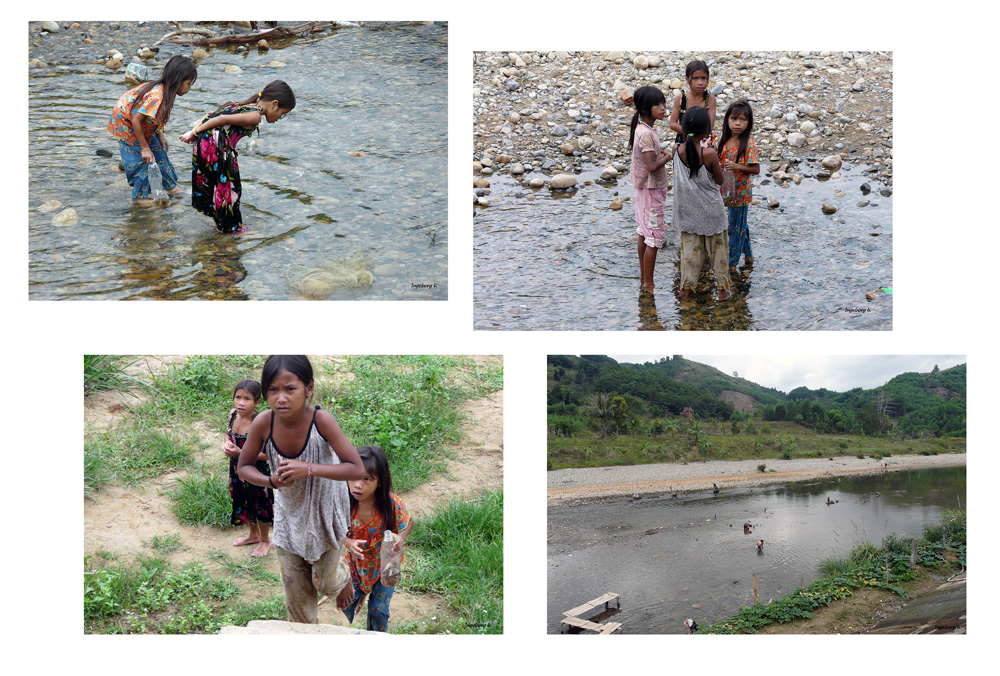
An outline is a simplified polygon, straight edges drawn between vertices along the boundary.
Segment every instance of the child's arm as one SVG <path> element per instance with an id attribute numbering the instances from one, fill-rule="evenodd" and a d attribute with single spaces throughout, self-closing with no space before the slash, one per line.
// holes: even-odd
<path id="1" fill-rule="evenodd" d="M 277 472 L 273 472 L 270 477 L 265 475 L 255 468 L 255 462 L 262 450 L 265 432 L 269 428 L 271 412 L 258 415 L 252 424 L 248 433 L 248 437 L 240 453 L 237 469 L 238 476 L 243 480 L 255 485 L 265 487 L 280 488 L 290 486 L 293 481 L 287 478 L 282 479 L 277 476 Z"/>
<path id="2" fill-rule="evenodd" d="M 394 552 L 397 552 L 403 549 L 405 539 L 408 535 L 412 529 L 413 525 L 413 520 L 411 516 L 406 527 L 406 528 L 398 534 L 398 541 L 394 544 L 393 549 Z"/>
<path id="3" fill-rule="evenodd" d="M 326 411 L 321 410 L 316 413 L 316 424 L 321 434 L 330 444 L 341 462 L 336 465 L 306 463 L 301 461 L 283 458 L 280 463 L 278 470 L 283 482 L 309 476 L 342 481 L 361 479 L 365 476 L 364 466 L 356 450 L 341 429 L 335 418 Z"/>
<path id="4" fill-rule="evenodd" d="M 668 161 L 669 157 L 659 149 L 659 140 L 657 134 L 645 130 L 639 141 L 641 150 L 644 144 L 655 144 L 655 150 L 642 150 L 641 155 L 648 173 L 652 173 L 665 165 Z"/>
<path id="5" fill-rule="evenodd" d="M 717 100 L 715 96 L 711 94 L 707 94 L 707 103 L 706 107 L 709 113 L 711 128 L 711 132 L 714 133 L 714 127 L 716 120 L 717 104 Z"/>
<path id="6" fill-rule="evenodd" d="M 725 168 L 730 170 L 753 174 L 760 174 L 760 165 L 756 163 L 746 164 L 739 164 L 731 160 L 727 160 L 725 164 Z"/>
<path id="7" fill-rule="evenodd" d="M 680 108 L 681 96 L 679 93 L 675 98 L 669 121 L 669 128 L 679 134 L 682 133 L 682 128 L 680 122 Z"/>
<path id="8" fill-rule="evenodd" d="M 241 449 L 234 442 L 227 429 L 223 445 L 223 452 L 226 457 L 233 457 L 237 456 L 241 453 Z M 227 421 L 232 415 L 235 409 L 232 409 L 227 417 Z"/>
<path id="9" fill-rule="evenodd" d="M 260 124 L 261 114 L 256 111 L 250 111 L 243 113 L 220 115 L 208 120 L 201 121 L 194 126 L 190 131 L 181 135 L 181 140 L 187 143 L 191 143 L 197 135 L 203 132 L 216 127 L 228 125 L 247 127 L 252 127 Z"/>
<path id="10" fill-rule="evenodd" d="M 704 148 L 703 155 L 703 160 L 706 166 L 712 173 L 715 181 L 718 185 L 722 185 L 723 181 L 723 170 L 716 150 L 712 147 Z"/>
<path id="11" fill-rule="evenodd" d="M 141 121 L 143 117 L 143 113 L 137 112 L 133 112 L 130 118 L 130 123 L 139 145 L 141 149 L 141 155 L 143 162 L 148 164 L 154 162 L 154 157 L 148 143 L 143 131 Z"/>

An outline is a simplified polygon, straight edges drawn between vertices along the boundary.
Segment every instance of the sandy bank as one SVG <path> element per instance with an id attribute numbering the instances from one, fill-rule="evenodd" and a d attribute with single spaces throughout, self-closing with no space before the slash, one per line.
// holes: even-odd
<path id="1" fill-rule="evenodd" d="M 563 469 L 548 472 L 547 490 L 548 506 L 552 507 L 625 496 L 658 494 L 672 490 L 688 491 L 709 489 L 714 482 L 720 489 L 739 488 L 838 476 L 858 476 L 876 474 L 884 470 L 884 463 L 888 463 L 888 472 L 966 465 L 966 453 L 930 456 L 918 455 L 898 455 L 879 460 L 849 456 L 826 458 L 773 459 L 728 461 L 712 461 L 684 464 L 651 464 L 609 467 Z M 759 464 L 766 464 L 766 472 L 758 471 Z"/>

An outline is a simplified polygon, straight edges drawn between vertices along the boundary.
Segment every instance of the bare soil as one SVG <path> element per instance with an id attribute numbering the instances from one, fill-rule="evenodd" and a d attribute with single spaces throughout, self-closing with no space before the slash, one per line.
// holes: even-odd
<path id="1" fill-rule="evenodd" d="M 218 567 L 210 558 L 211 553 L 221 551 L 237 562 L 250 556 L 253 546 L 234 547 L 231 542 L 247 533 L 245 528 L 192 527 L 180 523 L 171 510 L 172 501 L 166 494 L 187 471 L 179 470 L 149 480 L 140 487 L 115 485 L 104 486 L 94 501 L 84 498 L 84 553 L 111 552 L 129 561 L 139 554 L 163 556 L 173 564 L 180 566 L 192 561 L 204 562 L 211 570 Z M 454 497 L 478 493 L 482 490 L 503 487 L 503 390 L 464 403 L 463 441 L 447 449 L 447 470 L 416 489 L 400 496 L 415 519 Z M 412 594 L 397 589 L 392 602 L 392 624 L 425 623 L 432 626 L 450 615 L 445 600 L 434 594 Z M 85 401 L 85 422 L 87 426 L 102 427 L 116 426 L 139 397 L 124 400 L 116 395 L 100 394 Z M 263 583 L 248 579 L 244 584 L 243 600 L 250 602 L 281 593 L 281 583 Z M 132 371 L 161 373 L 187 357 L 147 357 L 132 367 Z M 166 536 L 180 534 L 182 548 L 171 553 L 160 555 L 146 544 L 154 536 Z M 319 606 L 319 623 L 348 626 L 346 619 L 330 599 Z M 195 431 L 211 453 L 221 448 L 224 431 L 199 425 Z M 278 576 L 280 568 L 273 550 L 265 559 L 264 569 Z M 502 356 L 475 356 L 480 363 L 502 363 Z M 342 361 L 341 357 L 310 357 L 314 365 L 325 360 Z M 205 458 L 195 457 L 196 463 Z"/>

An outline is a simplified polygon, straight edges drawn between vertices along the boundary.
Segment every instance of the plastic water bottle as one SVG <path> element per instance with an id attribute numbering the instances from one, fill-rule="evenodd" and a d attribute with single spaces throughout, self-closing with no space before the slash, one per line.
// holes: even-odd
<path id="1" fill-rule="evenodd" d="M 147 174 L 150 186 L 150 194 L 152 199 L 157 202 L 165 202 L 169 201 L 169 197 L 163 187 L 161 175 L 159 168 L 155 161 L 147 165 Z"/>

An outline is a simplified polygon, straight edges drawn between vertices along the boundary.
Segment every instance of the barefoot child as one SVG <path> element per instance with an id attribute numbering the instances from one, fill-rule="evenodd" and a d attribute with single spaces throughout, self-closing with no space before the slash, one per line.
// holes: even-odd
<path id="1" fill-rule="evenodd" d="M 663 246 L 665 235 L 664 208 L 668 183 L 665 167 L 670 157 L 661 151 L 658 133 L 653 127 L 654 121 L 664 119 L 666 114 L 666 101 L 661 90 L 647 85 L 636 90 L 633 95 L 636 111 L 632 118 L 629 145 L 633 152 L 630 173 L 634 188 L 635 196 L 641 288 L 648 291 L 654 291 L 653 275 L 657 251 Z"/>
<path id="2" fill-rule="evenodd" d="M 159 79 L 141 85 L 125 93 L 118 101 L 112 112 L 108 125 L 108 131 L 118 139 L 122 161 L 135 204 L 145 206 L 153 204 L 147 172 L 147 166 L 155 161 L 159 167 L 164 187 L 170 195 L 178 195 L 182 190 L 177 184 L 177 175 L 167 155 L 168 145 L 163 133 L 176 97 L 185 95 L 197 78 L 197 70 L 192 60 L 186 56 L 176 55 L 169 59 Z"/>
<path id="3" fill-rule="evenodd" d="M 753 117 L 751 105 L 743 98 L 729 105 L 724 118 L 722 135 L 717 148 L 720 160 L 724 168 L 733 172 L 736 180 L 736 198 L 728 205 L 729 261 L 729 270 L 735 272 L 742 253 L 747 266 L 752 266 L 754 261 L 750 240 L 747 218 L 748 207 L 752 200 L 752 175 L 760 172 L 758 151 L 751 137 L 753 126 Z"/>
<path id="4" fill-rule="evenodd" d="M 193 144 L 192 207 L 213 218 L 218 229 L 224 233 L 240 232 L 244 230 L 240 208 L 242 193 L 236 146 L 240 139 L 253 133 L 263 119 L 272 124 L 285 117 L 295 106 L 295 95 L 285 82 L 277 80 L 268 84 L 264 89 L 241 102 L 229 102 L 205 116 L 189 131 L 181 135 L 182 142 Z"/>
<path id="5" fill-rule="evenodd" d="M 262 368 L 262 389 L 270 410 L 262 413 L 253 421 L 238 462 L 238 476 L 254 485 L 275 487 L 275 513 L 273 541 L 277 548 L 289 622 L 318 623 L 318 593 L 337 598 L 337 608 L 342 610 L 354 598 L 349 569 L 344 560 L 349 512 L 348 488 L 345 482 L 362 478 L 365 470 L 357 452 L 331 414 L 305 404 L 313 391 L 313 369 L 307 357 L 300 355 L 271 355 Z M 273 469 L 270 477 L 256 469 L 255 462 L 263 448 Z"/>
<path id="6" fill-rule="evenodd" d="M 709 132 L 710 137 L 714 124 L 717 108 L 717 102 L 715 96 L 707 92 L 710 76 L 709 68 L 705 62 L 700 60 L 694 60 L 687 64 L 685 76 L 690 92 L 683 92 L 675 96 L 669 122 L 670 129 L 678 133 L 674 145 L 685 142 L 681 121 L 686 110 L 693 107 L 703 107 L 708 109 L 710 125 Z"/>
<path id="7" fill-rule="evenodd" d="M 681 232 L 680 293 L 681 300 L 687 300 L 697 285 L 706 253 L 713 265 L 720 301 L 731 296 L 729 271 L 726 264 L 728 259 L 728 243 L 726 217 L 718 186 L 722 184 L 723 172 L 716 149 L 701 146 L 711 133 L 709 114 L 704 107 L 696 107 L 688 110 L 683 117 L 682 126 L 686 140 L 675 149 L 674 164 L 675 193 L 673 206 L 674 218 Z"/>
<path id="8" fill-rule="evenodd" d="M 368 600 L 367 630 L 388 632 L 389 605 L 394 589 L 381 581 L 381 548 L 385 530 L 399 533 L 399 538 L 393 546 L 393 552 L 400 552 L 413 524 L 404 504 L 392 491 L 391 476 L 387 459 L 381 446 L 362 446 L 357 449 L 365 468 L 365 478 L 349 482 L 350 492 L 351 516 L 347 544 L 354 594 L 354 600 L 343 610 L 349 622 L 353 622 L 355 613 L 367 593 Z"/>
<path id="9" fill-rule="evenodd" d="M 238 459 L 253 420 L 257 416 L 256 408 L 260 401 L 261 393 L 260 383 L 252 380 L 243 380 L 235 388 L 233 398 L 234 409 L 229 414 L 227 433 L 222 452 L 229 458 L 229 490 L 232 502 L 231 522 L 233 526 L 249 524 L 249 534 L 234 541 L 233 546 L 257 544 L 251 556 L 258 557 L 266 556 L 270 549 L 269 528 L 273 518 L 273 490 L 269 487 L 254 486 L 240 479 L 237 472 Z M 257 470 L 266 476 L 270 475 L 266 454 L 260 453 L 255 463 Z"/>

